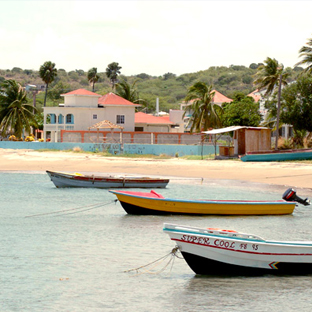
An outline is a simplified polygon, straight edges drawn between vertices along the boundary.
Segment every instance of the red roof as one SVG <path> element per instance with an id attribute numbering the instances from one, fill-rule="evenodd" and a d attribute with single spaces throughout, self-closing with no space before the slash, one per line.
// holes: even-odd
<path id="1" fill-rule="evenodd" d="M 211 93 L 214 92 L 215 92 L 215 94 L 213 98 L 213 103 L 219 103 L 221 104 L 225 102 L 228 103 L 232 102 L 233 100 L 225 96 L 219 92 L 215 90 L 212 90 Z M 197 99 L 195 99 L 190 101 L 187 103 L 191 104 Z"/>
<path id="2" fill-rule="evenodd" d="M 168 117 L 160 117 L 147 114 L 146 114 L 142 112 L 139 112 L 135 113 L 135 123 L 139 123 L 154 124 L 166 124 L 166 125 L 170 124 L 174 124 L 174 123 L 170 121 Z"/>
<path id="3" fill-rule="evenodd" d="M 138 106 L 142 106 L 138 104 L 135 104 L 115 94 L 111 92 L 106 94 L 105 95 L 100 97 L 98 101 L 98 104 L 105 105 L 115 105 Z"/>
<path id="4" fill-rule="evenodd" d="M 248 94 L 248 96 L 252 97 L 255 101 L 256 103 L 261 99 L 261 95 L 259 94 L 254 94 L 260 91 L 258 89 Z"/>
<path id="5" fill-rule="evenodd" d="M 100 97 L 101 95 L 95 93 L 87 90 L 85 89 L 79 89 L 72 91 L 65 94 L 62 94 L 62 96 L 73 95 L 77 95 L 94 96 L 98 96 Z"/>
<path id="6" fill-rule="evenodd" d="M 223 102 L 229 103 L 233 101 L 233 100 L 225 96 L 219 92 L 215 90 L 213 90 L 211 91 L 216 93 L 215 94 L 213 98 L 213 102 L 216 103 L 225 103 Z"/>

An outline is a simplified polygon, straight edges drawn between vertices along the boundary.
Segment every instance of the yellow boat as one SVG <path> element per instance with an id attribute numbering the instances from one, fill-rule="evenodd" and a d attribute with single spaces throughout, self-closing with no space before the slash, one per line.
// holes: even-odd
<path id="1" fill-rule="evenodd" d="M 304 205 L 308 205 L 309 203 L 308 199 L 303 200 L 296 196 L 295 191 L 289 188 L 283 195 L 283 200 L 269 201 L 230 200 L 190 200 L 165 198 L 160 194 L 152 190 L 151 192 L 140 192 L 124 191 L 110 190 L 109 192 L 115 194 L 125 211 L 129 214 L 144 215 L 149 214 L 180 214 L 203 215 L 283 215 L 292 213 L 296 205 L 296 201 L 301 200 Z"/>

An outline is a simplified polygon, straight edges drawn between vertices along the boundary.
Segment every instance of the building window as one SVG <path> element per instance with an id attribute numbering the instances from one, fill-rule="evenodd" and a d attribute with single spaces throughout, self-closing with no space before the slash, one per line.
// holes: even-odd
<path id="1" fill-rule="evenodd" d="M 125 116 L 123 115 L 117 115 L 116 122 L 118 124 L 124 124 L 125 122 Z"/>
<path id="2" fill-rule="evenodd" d="M 97 119 L 97 114 L 93 114 L 93 119 Z"/>
<path id="3" fill-rule="evenodd" d="M 52 124 L 56 124 L 56 115 L 54 114 L 50 114 L 50 123 Z"/>
<path id="4" fill-rule="evenodd" d="M 144 131 L 144 127 L 135 127 L 135 131 L 138 132 L 136 131 L 140 132 L 138 131 L 143 132 Z"/>
<path id="5" fill-rule="evenodd" d="M 61 113 L 58 117 L 58 122 L 59 124 L 63 124 L 64 123 L 64 119 L 62 114 Z"/>
<path id="6" fill-rule="evenodd" d="M 66 124 L 74 124 L 74 119 L 72 114 L 67 114 L 66 117 Z"/>

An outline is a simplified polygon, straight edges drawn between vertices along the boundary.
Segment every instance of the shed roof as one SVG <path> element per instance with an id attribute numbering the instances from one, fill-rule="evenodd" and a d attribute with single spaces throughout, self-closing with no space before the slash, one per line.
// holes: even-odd
<path id="1" fill-rule="evenodd" d="M 207 131 L 203 131 L 202 133 L 209 134 L 217 134 L 229 132 L 235 131 L 241 129 L 245 128 L 243 129 L 257 130 L 268 129 L 270 128 L 262 127 L 256 127 L 238 126 L 230 126 L 232 127 L 228 127 L 217 129 L 215 129 Z"/>

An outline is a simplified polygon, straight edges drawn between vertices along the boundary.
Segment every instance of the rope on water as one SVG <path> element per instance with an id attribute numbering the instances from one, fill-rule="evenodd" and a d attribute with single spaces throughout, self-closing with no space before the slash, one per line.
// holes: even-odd
<path id="1" fill-rule="evenodd" d="M 48 215 L 57 214 L 59 214 L 53 217 L 55 217 L 60 215 L 64 215 L 77 213 L 99 208 L 117 201 L 117 199 L 104 203 L 101 203 L 84 206 L 75 208 L 67 209 L 51 212 L 44 213 L 26 216 L 24 217 L 27 218 L 36 217 Z M 69 212 L 70 211 L 72 212 Z"/>
<path id="2" fill-rule="evenodd" d="M 183 257 L 179 257 L 177 254 L 179 250 L 178 246 L 174 247 L 171 252 L 164 256 L 148 264 L 141 266 L 137 268 L 124 271 L 125 273 L 129 273 L 134 271 L 137 273 L 134 275 L 139 275 L 144 273 L 151 274 L 159 274 L 163 272 L 170 264 L 171 262 L 171 267 L 170 271 L 171 273 L 173 267 L 174 261 L 176 257 L 180 259 Z M 157 271 L 153 271 L 156 267 L 162 264 L 169 257 L 170 257 L 168 262 L 161 268 Z"/>

